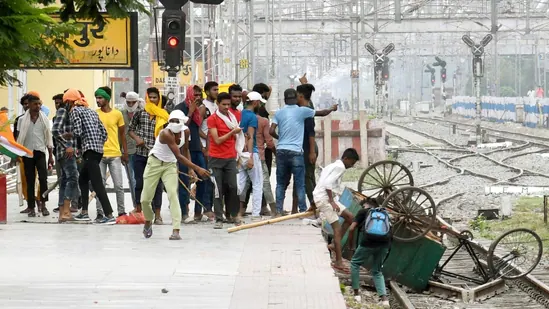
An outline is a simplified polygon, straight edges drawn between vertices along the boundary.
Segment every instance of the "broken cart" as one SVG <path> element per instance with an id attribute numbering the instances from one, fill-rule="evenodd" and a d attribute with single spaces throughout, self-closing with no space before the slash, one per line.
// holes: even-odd
<path id="1" fill-rule="evenodd" d="M 432 280 L 438 281 L 443 275 L 481 285 L 486 284 L 496 279 L 517 279 L 529 274 L 539 263 L 542 253 L 542 243 L 540 237 L 529 229 L 516 229 L 505 232 L 492 242 L 486 255 L 486 262 L 482 261 L 477 249 L 481 246 L 472 239 L 472 233 L 468 231 L 459 232 L 437 215 L 437 208 L 433 199 L 425 190 L 415 187 L 412 175 L 404 165 L 396 161 L 385 160 L 376 163 L 367 168 L 361 176 L 358 183 L 359 192 L 346 188 L 339 201 L 354 215 L 362 208 L 360 202 L 367 196 L 378 199 L 390 214 L 393 227 L 394 241 L 383 270 L 386 277 L 391 278 L 415 290 L 424 290 Z M 475 277 L 451 272 L 444 269 L 448 264 L 463 248 L 473 261 L 479 277 Z M 327 224 L 323 224 L 323 234 L 329 239 L 331 229 Z M 448 248 L 453 251 L 442 263 L 444 254 Z M 347 240 L 346 234 L 341 242 L 344 249 Z M 350 253 L 344 250 L 344 256 Z"/>

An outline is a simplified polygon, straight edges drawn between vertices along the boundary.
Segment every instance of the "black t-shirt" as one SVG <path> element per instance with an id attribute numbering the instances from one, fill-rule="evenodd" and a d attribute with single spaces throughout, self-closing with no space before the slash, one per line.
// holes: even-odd
<path id="1" fill-rule="evenodd" d="M 200 129 L 198 124 L 193 120 L 191 119 L 189 126 L 190 136 L 191 134 L 191 139 L 189 143 L 189 150 L 192 151 L 202 151 L 202 147 L 199 132 Z M 188 108 L 187 103 L 184 102 L 177 104 L 174 109 L 177 110 L 181 110 L 184 114 L 189 116 L 188 113 Z"/>
<path id="2" fill-rule="evenodd" d="M 357 224 L 361 233 L 364 233 L 364 227 L 365 221 L 368 216 L 370 209 L 371 208 L 364 208 L 366 209 L 361 209 L 356 215 L 354 220 Z M 390 241 L 388 242 L 379 242 L 368 240 L 363 234 L 361 245 L 365 247 L 375 247 L 390 246 Z"/>
<path id="3" fill-rule="evenodd" d="M 304 131 L 303 146 L 303 150 L 305 154 L 308 154 L 310 151 L 309 138 L 311 137 L 315 137 L 315 125 L 314 118 L 306 118 L 304 124 Z M 315 152 L 318 156 L 318 148 L 315 141 Z"/>

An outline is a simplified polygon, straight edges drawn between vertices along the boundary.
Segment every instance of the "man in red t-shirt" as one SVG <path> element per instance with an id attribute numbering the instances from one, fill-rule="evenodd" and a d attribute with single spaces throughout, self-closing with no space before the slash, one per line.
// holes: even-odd
<path id="1" fill-rule="evenodd" d="M 208 163 L 213 173 L 219 195 L 214 201 L 214 209 L 216 221 L 213 229 L 219 229 L 223 228 L 223 215 L 224 213 L 222 199 L 226 208 L 237 226 L 242 223 L 238 216 L 239 206 L 239 199 L 237 193 L 237 167 L 236 162 L 237 154 L 235 146 L 236 144 L 236 139 L 235 135 L 241 132 L 236 119 L 229 111 L 231 104 L 231 96 L 227 93 L 219 93 L 217 100 L 217 111 L 212 114 L 207 120 L 209 144 L 209 153 L 210 157 Z M 228 126 L 226 122 L 234 120 L 233 129 Z"/>

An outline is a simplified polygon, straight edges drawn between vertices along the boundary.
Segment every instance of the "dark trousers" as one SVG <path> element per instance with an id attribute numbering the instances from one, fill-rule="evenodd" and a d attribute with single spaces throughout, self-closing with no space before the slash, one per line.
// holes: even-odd
<path id="1" fill-rule="evenodd" d="M 83 210 L 88 211 L 89 197 L 87 193 L 89 190 L 90 181 L 96 194 L 96 197 L 100 202 L 102 206 L 103 212 L 106 216 L 111 216 L 113 211 L 104 186 L 99 164 L 100 164 L 103 154 L 88 149 L 83 155 L 83 165 L 79 177 L 79 183 L 80 191 L 82 196 Z"/>
<path id="2" fill-rule="evenodd" d="M 204 180 L 197 182 L 194 211 L 195 217 L 202 214 L 203 210 L 202 207 L 196 200 L 203 204 L 205 208 L 204 212 L 212 212 L 212 187 L 209 179 L 204 179 Z M 190 195 L 187 189 L 190 189 L 189 178 L 186 176 L 180 173 L 179 178 L 185 185 L 187 188 L 180 184 L 179 187 L 179 201 L 181 210 L 183 216 L 188 216 L 189 210 L 188 206 Z M 206 161 L 202 151 L 190 151 L 191 159 L 192 163 L 202 168 L 206 169 L 207 167 Z M 179 171 L 188 174 L 188 167 L 178 162 Z"/>
<path id="3" fill-rule="evenodd" d="M 267 169 L 270 177 L 271 174 L 272 164 L 273 157 L 273 153 L 271 149 L 265 148 L 265 162 L 267 166 Z"/>
<path id="4" fill-rule="evenodd" d="M 143 177 L 148 158 L 144 156 L 138 155 L 134 155 L 133 162 L 134 173 L 136 185 L 135 183 L 135 199 L 137 204 L 141 205 L 141 196 L 143 189 Z M 161 180 L 159 180 L 152 203 L 153 209 L 161 209 L 162 201 L 163 184 Z"/>
<path id="5" fill-rule="evenodd" d="M 304 153 L 305 169 L 305 192 L 310 204 L 314 204 L 313 191 L 316 186 L 315 165 L 311 164 L 309 160 L 309 153 Z M 293 198 L 297 203 L 297 190 L 295 186 L 295 182 L 294 181 Z M 318 150 L 317 153 L 317 159 L 318 157 Z"/>
<path id="6" fill-rule="evenodd" d="M 238 215 L 239 207 L 239 199 L 237 193 L 237 172 L 236 161 L 234 158 L 228 159 L 214 158 L 210 158 L 209 162 L 209 166 L 213 173 L 219 192 L 219 197 L 214 199 L 214 209 L 216 221 L 223 221 L 223 216 L 224 212 L 223 207 L 223 200 L 227 210 L 231 217 L 235 217 Z"/>
<path id="7" fill-rule="evenodd" d="M 183 172 L 178 174 L 178 182 L 181 181 L 185 186 L 180 183 L 178 185 L 178 198 L 181 211 L 183 216 L 188 215 L 188 205 L 190 201 L 190 193 L 188 192 L 188 188 L 190 191 L 189 179 L 186 175 L 182 174 L 183 173 L 188 174 L 188 167 L 178 162 L 178 172 Z M 196 206 L 195 211 L 196 213 Z"/>
<path id="8" fill-rule="evenodd" d="M 47 196 L 43 198 L 43 193 L 47 191 L 48 187 L 47 180 L 47 165 L 46 154 L 43 152 L 34 150 L 33 154 L 33 158 L 23 157 L 23 161 L 27 186 L 27 201 L 28 207 L 34 209 L 36 204 L 35 191 L 36 176 L 36 172 L 38 172 L 38 176 L 40 188 L 40 199 L 44 202 L 48 201 Z"/>

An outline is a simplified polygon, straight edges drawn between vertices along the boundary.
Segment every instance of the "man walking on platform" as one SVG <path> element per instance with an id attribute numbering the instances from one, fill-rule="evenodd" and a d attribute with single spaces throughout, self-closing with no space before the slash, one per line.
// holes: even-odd
<path id="1" fill-rule="evenodd" d="M 96 101 L 99 108 L 97 113 L 107 133 L 107 140 L 104 145 L 104 152 L 100 164 L 101 172 L 104 184 L 106 184 L 106 174 L 108 169 L 112 178 L 116 195 L 118 210 L 118 216 L 125 215 L 125 196 L 123 184 L 123 170 L 122 163 L 127 164 L 129 160 L 129 156 L 126 141 L 124 118 L 121 111 L 111 108 L 110 103 L 112 91 L 109 87 L 99 87 L 95 93 Z M 97 222 L 101 220 L 103 216 L 101 204 L 99 200 L 97 202 Z M 121 152 L 122 147 L 123 153 Z"/>
<path id="2" fill-rule="evenodd" d="M 83 158 L 83 165 L 79 177 L 79 184 L 83 206 L 82 213 L 87 215 L 88 211 L 89 198 L 88 195 L 90 181 L 96 194 L 97 198 L 102 204 L 104 217 L 96 223 L 105 224 L 113 224 L 117 223 L 112 214 L 113 211 L 105 189 L 99 165 L 103 156 L 104 145 L 107 140 L 107 133 L 96 112 L 88 108 L 86 102 L 82 100 L 80 93 L 75 89 L 69 89 L 64 95 L 64 101 L 68 103 L 68 108 L 70 112 L 70 122 L 72 126 L 72 132 L 68 132 L 61 135 L 66 139 L 77 137 L 81 138 Z"/>

